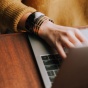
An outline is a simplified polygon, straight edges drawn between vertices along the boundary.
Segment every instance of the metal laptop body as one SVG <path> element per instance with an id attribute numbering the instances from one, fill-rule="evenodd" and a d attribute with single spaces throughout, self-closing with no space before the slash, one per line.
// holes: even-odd
<path id="1" fill-rule="evenodd" d="M 46 44 L 43 40 L 36 36 L 28 36 L 30 41 L 33 52 L 37 63 L 40 71 L 41 76 L 43 80 L 45 87 L 46 88 L 51 88 L 51 83 L 49 78 L 45 67 L 42 59 L 41 56 L 45 55 L 56 54 L 57 52 L 51 48 L 48 44 Z"/>
<path id="2" fill-rule="evenodd" d="M 58 53 L 47 44 L 46 45 L 45 41 L 40 38 L 36 36 L 34 36 L 28 35 L 29 40 L 34 54 L 35 58 L 39 68 L 41 76 L 43 80 L 45 87 L 46 88 L 51 88 L 52 84 L 50 81 L 50 80 L 45 67 L 42 59 L 41 60 L 41 56 L 48 55 L 53 55 Z M 88 34 L 88 30 L 82 30 L 82 32 L 88 39 L 88 35 L 86 34 Z M 58 69 L 59 69 L 59 68 L 58 67 Z"/>

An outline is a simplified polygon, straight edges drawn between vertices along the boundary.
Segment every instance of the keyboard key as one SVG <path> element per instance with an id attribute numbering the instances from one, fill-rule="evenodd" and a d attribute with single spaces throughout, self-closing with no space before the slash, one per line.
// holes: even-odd
<path id="1" fill-rule="evenodd" d="M 53 82 L 55 78 L 56 77 L 49 77 L 50 81 Z"/>
<path id="2" fill-rule="evenodd" d="M 54 71 L 56 75 L 57 75 L 57 74 L 59 70 L 56 70 Z"/>
<path id="3" fill-rule="evenodd" d="M 44 60 L 43 63 L 44 61 L 44 65 L 51 65 L 58 64 L 60 63 L 56 60 Z"/>
<path id="4" fill-rule="evenodd" d="M 56 65 L 45 65 L 46 70 L 48 71 L 49 70 L 53 70 L 58 69 L 58 66 Z"/>
<path id="5" fill-rule="evenodd" d="M 54 76 L 54 72 L 53 71 L 49 71 L 47 72 L 49 76 Z"/>
<path id="6" fill-rule="evenodd" d="M 48 55 L 48 58 L 53 60 L 54 58 L 55 60 L 55 56 L 53 55 Z"/>
<path id="7" fill-rule="evenodd" d="M 58 54 L 53 54 L 55 55 L 48 55 L 49 59 L 55 59 L 53 60 L 57 59 L 55 60 L 62 59 L 62 57 Z"/>
<path id="8" fill-rule="evenodd" d="M 42 60 L 48 60 L 48 56 L 41 56 L 42 58 Z"/>

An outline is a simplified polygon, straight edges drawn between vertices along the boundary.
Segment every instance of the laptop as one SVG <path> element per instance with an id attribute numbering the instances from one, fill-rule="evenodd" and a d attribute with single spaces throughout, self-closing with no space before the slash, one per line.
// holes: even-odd
<path id="1" fill-rule="evenodd" d="M 70 60 L 69 58 L 71 58 L 71 56 L 70 56 L 72 54 L 72 57 L 73 57 L 73 55 L 74 55 L 74 58 L 76 58 L 76 59 L 74 59 L 73 58 L 71 60 L 74 60 L 74 63 L 77 62 L 75 60 L 77 60 L 78 59 L 79 61 L 80 57 L 78 57 L 79 56 L 79 54 L 77 54 L 75 55 L 73 54 L 72 53 L 70 54 L 70 53 L 68 53 L 68 49 L 65 49 L 65 52 L 68 53 L 68 61 L 67 60 L 63 61 L 63 59 L 61 57 L 57 52 L 56 50 L 55 50 L 51 47 L 44 40 L 39 37 L 35 35 L 35 36 L 28 35 L 28 39 L 29 39 L 33 53 L 34 54 L 42 79 L 42 80 L 43 81 L 45 88 L 52 88 L 52 85 L 54 85 L 55 86 L 55 88 L 72 88 L 72 87 L 59 87 L 60 84 L 59 85 L 57 85 L 57 87 L 55 86 L 56 84 L 55 83 L 57 83 L 58 84 L 57 82 L 60 82 L 60 80 L 62 81 L 62 79 L 61 78 L 60 79 L 57 78 L 62 77 L 63 78 L 63 80 L 65 79 L 62 76 L 63 76 L 63 74 L 61 74 L 62 72 L 65 73 L 67 68 L 67 72 L 70 68 L 69 68 L 70 67 L 70 63 L 69 64 L 65 64 L 68 63 Z M 84 29 L 84 30 L 81 30 L 81 32 L 88 38 L 88 28 Z M 74 67 L 76 67 L 75 64 L 73 64 L 73 68 L 71 68 L 75 70 Z M 80 48 L 77 48 L 77 50 L 81 51 L 82 49 L 80 50 Z M 72 51 L 74 53 L 74 51 L 76 51 L 75 49 L 72 49 Z M 88 61 L 86 58 L 83 58 L 83 59 L 86 59 L 85 61 L 87 60 Z M 88 51 L 88 48 L 87 48 L 87 51 Z M 65 67 L 65 65 L 68 65 Z M 73 88 L 76 88 L 76 87 L 73 87 Z M 65 69 L 63 69 L 65 67 Z M 58 75 L 60 76 L 58 77 Z M 57 82 L 55 82 L 57 80 Z M 87 58 L 88 58 L 88 55 Z M 66 62 L 66 63 L 63 63 Z M 79 53 L 77 52 L 77 53 Z M 59 74 L 57 75 L 57 74 Z M 63 84 L 61 83 L 61 84 Z M 82 48 L 82 47 L 81 47 Z M 82 55 L 82 54 L 81 54 Z M 76 57 L 77 57 L 77 58 Z M 81 65 L 81 64 L 80 64 Z M 88 67 L 88 66 L 87 66 Z M 79 68 L 78 68 L 79 69 Z M 57 76 L 57 77 L 56 77 Z M 87 80 L 88 81 L 88 80 Z M 54 88 L 54 87 L 53 87 Z M 84 87 L 83 87 L 84 88 Z"/>

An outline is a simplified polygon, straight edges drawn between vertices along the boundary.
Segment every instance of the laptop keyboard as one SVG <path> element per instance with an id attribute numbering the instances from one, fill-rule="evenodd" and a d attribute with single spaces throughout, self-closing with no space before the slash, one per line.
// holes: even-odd
<path id="1" fill-rule="evenodd" d="M 59 71 L 62 61 L 62 59 L 59 54 L 54 54 L 56 55 L 47 55 L 41 56 L 42 59 L 46 69 L 48 75 L 51 82 L 53 83 L 53 81 L 56 76 L 58 71 Z"/>

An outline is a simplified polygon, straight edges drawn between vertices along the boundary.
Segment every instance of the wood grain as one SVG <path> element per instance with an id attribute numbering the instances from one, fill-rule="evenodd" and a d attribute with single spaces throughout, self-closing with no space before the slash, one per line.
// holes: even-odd
<path id="1" fill-rule="evenodd" d="M 0 35 L 0 88 L 43 88 L 42 81 L 41 83 L 40 77 L 38 73 L 37 68 L 35 64 L 34 59 L 31 52 L 28 42 L 27 43 L 26 33 L 17 33 L 13 34 L 4 34 Z"/>

